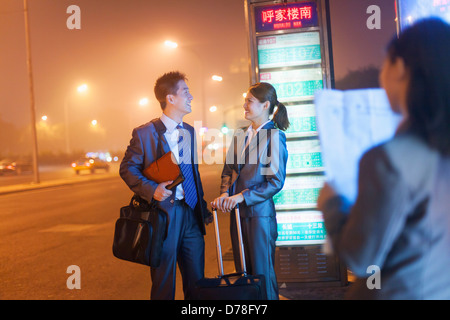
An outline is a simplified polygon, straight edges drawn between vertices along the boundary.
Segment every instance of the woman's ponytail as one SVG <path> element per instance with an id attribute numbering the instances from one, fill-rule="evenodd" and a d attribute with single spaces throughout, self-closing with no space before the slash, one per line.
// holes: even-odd
<path id="1" fill-rule="evenodd" d="M 280 103 L 278 100 L 276 91 L 274 87 L 269 83 L 261 82 L 262 83 L 257 83 L 250 87 L 249 92 L 255 97 L 262 103 L 269 101 L 270 103 L 269 111 L 269 115 L 273 115 L 272 119 L 275 124 L 277 128 L 284 131 L 287 130 L 290 124 L 288 117 L 287 110 L 284 104 Z M 276 106 L 277 110 L 275 111 Z"/>
<path id="2" fill-rule="evenodd" d="M 273 121 L 278 129 L 283 130 L 283 131 L 287 130 L 290 124 L 288 117 L 287 110 L 286 106 L 278 101 L 277 102 L 277 109 L 274 115 L 273 116 Z"/>

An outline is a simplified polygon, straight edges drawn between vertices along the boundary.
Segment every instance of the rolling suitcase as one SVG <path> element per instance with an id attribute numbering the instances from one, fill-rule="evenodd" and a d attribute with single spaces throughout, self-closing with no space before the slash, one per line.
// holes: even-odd
<path id="1" fill-rule="evenodd" d="M 246 269 L 245 256 L 242 238 L 242 233 L 240 219 L 239 209 L 237 206 L 235 209 L 239 243 L 240 259 L 242 263 L 242 272 L 240 272 L 224 275 L 222 254 L 217 215 L 217 209 L 213 210 L 216 241 L 216 249 L 219 272 L 218 278 L 203 278 L 197 282 L 192 297 L 193 300 L 267 300 L 267 295 L 265 283 L 265 279 L 263 275 L 248 275 Z"/>

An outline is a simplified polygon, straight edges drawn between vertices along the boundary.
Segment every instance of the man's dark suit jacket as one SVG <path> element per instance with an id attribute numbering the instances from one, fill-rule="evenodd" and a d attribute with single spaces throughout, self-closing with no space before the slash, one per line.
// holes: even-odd
<path id="1" fill-rule="evenodd" d="M 143 175 L 142 171 L 158 158 L 171 150 L 164 136 L 166 128 L 159 118 L 151 121 L 133 130 L 132 138 L 120 166 L 120 175 L 125 182 L 133 192 L 146 200 L 150 202 L 158 185 L 157 183 L 148 179 Z M 207 204 L 204 199 L 204 194 L 198 168 L 198 164 L 194 163 L 196 146 L 195 139 L 195 133 L 193 127 L 188 124 L 183 122 L 183 127 L 188 130 L 191 136 L 191 158 L 194 168 L 194 177 L 197 190 L 198 201 L 194 211 L 201 231 L 205 235 L 205 218 L 211 214 L 207 208 Z M 173 209 L 175 197 L 175 189 L 173 189 L 172 195 L 165 200 L 159 203 L 160 207 L 167 212 Z M 162 146 L 162 150 L 158 150 Z M 160 146 L 158 145 L 159 140 Z"/>

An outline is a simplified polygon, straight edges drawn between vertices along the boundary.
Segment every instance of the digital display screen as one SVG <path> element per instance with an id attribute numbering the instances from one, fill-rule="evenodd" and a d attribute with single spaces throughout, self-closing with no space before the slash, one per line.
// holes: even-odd
<path id="1" fill-rule="evenodd" d="M 292 66 L 301 66 L 311 64 L 320 64 L 322 60 L 321 55 L 320 39 L 319 32 L 306 32 L 302 33 L 298 33 L 259 37 L 257 41 L 258 49 L 258 54 L 259 68 L 261 69 Z"/>
<path id="2" fill-rule="evenodd" d="M 268 82 L 272 84 L 276 90 L 279 102 L 290 102 L 310 100 L 314 99 L 314 93 L 318 90 L 323 89 L 323 83 L 322 68 L 308 68 L 306 69 L 288 70 L 268 72 L 264 72 L 260 73 L 260 82 Z"/>
<path id="3" fill-rule="evenodd" d="M 325 243 L 326 231 L 323 219 L 323 214 L 319 211 L 296 211 L 294 212 L 282 213 L 277 215 L 277 225 L 278 237 L 276 241 L 276 246 L 291 245 L 321 244 Z"/>
<path id="4" fill-rule="evenodd" d="M 316 120 L 316 115 L 315 106 L 312 104 L 306 104 L 304 105 L 296 105 L 286 106 L 289 120 L 290 124 L 289 128 L 285 132 L 287 138 L 305 137 L 314 136 L 318 135 Z"/>
<path id="5" fill-rule="evenodd" d="M 290 125 L 286 133 L 289 156 L 286 168 L 287 175 L 283 189 L 273 197 L 277 214 L 277 246 L 318 245 L 325 243 L 326 232 L 321 211 L 317 211 L 317 199 L 325 181 L 324 170 L 316 120 L 316 111 L 313 99 L 316 91 L 324 88 L 324 80 L 322 40 L 319 28 L 306 29 L 319 26 L 316 1 L 301 2 L 258 7 L 254 9 L 255 27 L 256 33 L 265 32 L 255 36 L 255 44 L 259 81 L 271 83 L 277 92 L 278 100 L 286 105 Z"/>
<path id="6" fill-rule="evenodd" d="M 434 16 L 438 17 L 444 20 L 448 23 L 450 23 L 450 0 L 398 0 L 398 19 L 400 27 L 400 30 L 403 30 L 415 22 L 423 18 Z"/>
<path id="7" fill-rule="evenodd" d="M 289 155 L 286 169 L 288 174 L 293 173 L 302 173 L 323 171 L 324 170 L 321 153 L 320 144 L 319 139 L 315 139 L 311 140 L 289 141 L 287 143 L 287 148 Z"/>
<path id="8" fill-rule="evenodd" d="M 255 16 L 256 32 L 260 32 L 280 30 L 303 28 L 318 26 L 318 16 L 316 2 L 301 2 L 299 3 L 293 3 L 271 6 L 255 7 Z"/>
<path id="9" fill-rule="evenodd" d="M 283 189 L 279 193 L 274 196 L 274 201 L 276 209 L 296 209 L 315 208 L 317 205 L 317 201 L 319 193 L 323 186 L 325 181 L 325 176 L 319 175 L 306 175 L 304 176 L 286 178 Z"/>

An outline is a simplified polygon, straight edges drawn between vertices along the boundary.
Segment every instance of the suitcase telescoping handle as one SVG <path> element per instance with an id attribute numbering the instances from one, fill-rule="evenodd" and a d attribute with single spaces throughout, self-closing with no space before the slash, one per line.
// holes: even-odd
<path id="1" fill-rule="evenodd" d="M 245 275 L 247 274 L 246 267 L 245 257 L 243 241 L 242 232 L 241 222 L 240 217 L 239 207 L 238 204 L 235 208 L 235 214 L 237 230 L 239 243 L 239 249 L 241 265 L 243 274 Z"/>
<path id="2" fill-rule="evenodd" d="M 235 211 L 236 223 L 238 236 L 239 246 L 239 250 L 242 272 L 245 276 L 247 273 L 246 268 L 244 248 L 243 244 L 242 233 L 239 208 L 240 207 L 236 206 Z M 222 277 L 224 275 L 223 266 L 222 254 L 220 238 L 219 231 L 217 213 L 217 209 L 213 208 L 214 223 L 216 239 L 216 250 L 218 263 L 219 273 L 219 277 Z"/>
<path id="3" fill-rule="evenodd" d="M 219 272 L 219 277 L 222 277 L 224 274 L 223 264 L 222 255 L 221 245 L 219 232 L 218 221 L 217 213 L 217 209 L 213 208 L 214 224 L 215 229 L 216 245 L 216 251 L 218 264 Z"/>

